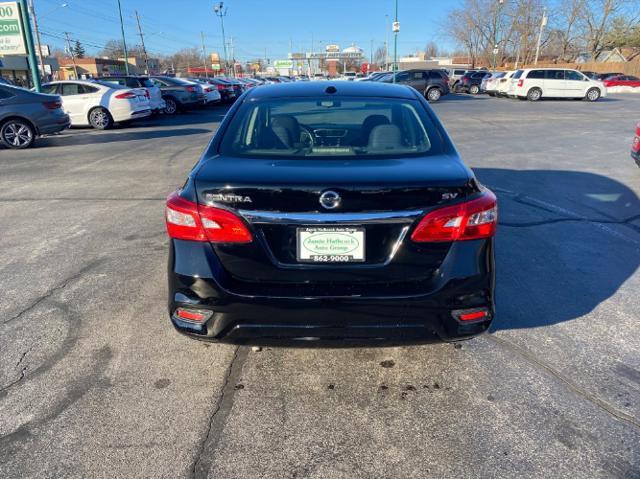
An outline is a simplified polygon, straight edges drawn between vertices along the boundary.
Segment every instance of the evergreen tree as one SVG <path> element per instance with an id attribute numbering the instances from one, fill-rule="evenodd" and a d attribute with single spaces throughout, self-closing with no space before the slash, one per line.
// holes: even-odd
<path id="1" fill-rule="evenodd" d="M 85 48 L 83 46 L 78 39 L 77 41 L 76 39 L 75 44 L 72 48 L 75 57 L 78 58 L 84 58 L 86 54 Z"/>

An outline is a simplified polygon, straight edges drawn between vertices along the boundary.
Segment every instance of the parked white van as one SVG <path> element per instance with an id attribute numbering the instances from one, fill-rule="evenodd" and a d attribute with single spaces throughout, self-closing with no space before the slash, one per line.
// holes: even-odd
<path id="1" fill-rule="evenodd" d="M 512 76 L 507 96 L 535 101 L 545 98 L 580 98 L 589 101 L 594 101 L 606 96 L 606 87 L 602 82 L 591 79 L 576 70 L 551 68 L 539 68 L 518 70 Z"/>

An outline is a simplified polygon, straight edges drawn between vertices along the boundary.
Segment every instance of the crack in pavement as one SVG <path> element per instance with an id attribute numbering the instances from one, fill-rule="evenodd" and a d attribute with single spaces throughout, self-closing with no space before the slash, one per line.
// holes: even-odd
<path id="1" fill-rule="evenodd" d="M 29 305 L 23 309 L 17 314 L 2 322 L 2 326 L 20 318 L 26 313 L 30 311 L 59 291 L 64 289 L 72 282 L 78 279 L 88 271 L 98 265 L 104 262 L 104 259 L 99 259 L 89 263 L 77 272 L 66 279 L 60 284 L 52 288 L 45 293 Z"/>
<path id="2" fill-rule="evenodd" d="M 579 218 L 575 217 L 569 218 L 558 218 L 529 222 L 499 222 L 499 225 L 509 227 L 527 227 L 544 225 L 563 222 L 579 222 L 590 223 L 611 224 L 615 224 L 629 226 L 640 233 L 640 228 L 629 224 L 632 222 L 640 219 L 640 215 L 636 215 L 629 218 L 621 220 L 606 220 L 586 218 Z"/>
<path id="3" fill-rule="evenodd" d="M 26 366 L 24 367 L 23 367 L 18 378 L 0 389 L 0 393 L 3 393 L 11 388 L 18 383 L 24 379 L 26 375 L 26 370 L 29 368 Z"/>
<path id="4" fill-rule="evenodd" d="M 500 224 L 506 227 L 525 227 L 573 221 L 593 224 L 604 232 L 634 245 L 640 248 L 640 241 L 625 235 L 607 226 L 607 224 L 614 224 L 626 227 L 636 233 L 640 233 L 640 227 L 636 226 L 632 222 L 640 219 L 640 215 L 636 215 L 622 220 L 608 219 L 592 219 L 580 214 L 554 204 L 519 193 L 509 190 L 491 186 L 493 190 L 510 196 L 513 201 L 517 203 L 551 213 L 560 214 L 565 216 L 565 218 L 555 218 L 527 223 L 510 223 L 504 222 Z"/>
<path id="5" fill-rule="evenodd" d="M 232 408 L 236 391 L 235 386 L 236 380 L 239 379 L 244 364 L 248 356 L 249 348 L 237 346 L 235 350 L 224 381 L 221 394 L 216 404 L 210 417 L 207 431 L 202 441 L 192 467 L 192 478 L 206 478 L 208 474 L 212 461 L 212 456 L 218 444 Z"/>
<path id="6" fill-rule="evenodd" d="M 619 420 L 627 423 L 640 429 L 640 420 L 617 409 L 605 401 L 589 393 L 573 382 L 562 373 L 540 360 L 532 353 L 509 341 L 492 335 L 486 335 L 486 338 L 518 355 L 526 360 L 531 364 L 545 371 L 565 385 L 575 394 L 598 407 L 605 412 Z"/>

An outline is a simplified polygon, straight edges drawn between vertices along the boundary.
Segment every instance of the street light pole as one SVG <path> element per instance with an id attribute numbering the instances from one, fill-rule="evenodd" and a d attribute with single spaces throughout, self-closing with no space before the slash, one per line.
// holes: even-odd
<path id="1" fill-rule="evenodd" d="M 125 71 L 126 75 L 129 75 L 129 71 L 128 54 L 125 36 L 124 25 L 123 21 L 121 5 L 121 1 L 117 0 L 120 20 L 122 40 L 123 42 L 124 55 L 125 65 Z"/>
<path id="2" fill-rule="evenodd" d="M 393 70 L 392 68 L 393 74 L 393 83 L 396 83 L 396 73 L 398 68 L 397 57 L 397 39 L 400 27 L 398 19 L 398 0 L 395 0 L 395 18 L 393 26 L 394 38 L 394 53 Z"/>
<path id="3" fill-rule="evenodd" d="M 223 18 L 228 14 L 226 9 L 223 10 L 223 5 L 224 7 L 222 0 L 220 2 L 214 5 L 214 12 L 220 19 L 221 25 L 222 39 L 223 45 L 224 59 L 225 73 L 228 67 L 227 50 L 225 35 L 224 24 Z"/>
<path id="4" fill-rule="evenodd" d="M 150 72 L 149 69 L 148 54 L 145 46 L 144 39 L 144 35 L 140 22 L 138 11 L 136 9 L 135 13 L 139 34 L 141 41 L 141 46 L 143 51 L 145 66 L 145 74 L 149 75 Z"/>
<path id="5" fill-rule="evenodd" d="M 494 44 L 493 55 L 492 70 L 495 71 L 497 66 L 497 55 L 499 51 L 499 45 L 500 41 L 498 38 L 499 23 L 499 19 L 502 7 L 504 4 L 504 0 L 498 0 L 498 5 L 496 9 L 496 13 L 494 19 Z"/>
<path id="6" fill-rule="evenodd" d="M 543 9 L 543 14 L 542 18 L 538 37 L 535 56 L 534 65 L 537 65 L 538 61 L 541 42 L 543 31 L 545 26 L 547 22 L 546 11 L 546 9 L 547 8 Z"/>

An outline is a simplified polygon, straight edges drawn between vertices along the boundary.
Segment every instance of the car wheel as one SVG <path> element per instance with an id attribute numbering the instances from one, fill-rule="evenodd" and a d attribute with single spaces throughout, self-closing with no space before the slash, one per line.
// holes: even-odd
<path id="1" fill-rule="evenodd" d="M 542 96 L 542 91 L 538 88 L 533 88 L 528 91 L 527 95 L 527 99 L 530 101 L 539 101 Z"/>
<path id="2" fill-rule="evenodd" d="M 90 111 L 89 116 L 89 122 L 92 127 L 99 130 L 105 130 L 110 128 L 113 124 L 113 120 L 109 111 L 101 107 L 97 107 Z"/>
<path id="3" fill-rule="evenodd" d="M 472 85 L 469 89 L 469 93 L 471 93 L 473 95 L 477 95 L 480 91 L 480 87 L 477 85 Z"/>
<path id="4" fill-rule="evenodd" d="M 178 104 L 176 100 L 172 98 L 166 98 L 165 101 L 165 108 L 164 110 L 166 114 L 171 115 L 175 115 L 178 111 Z"/>
<path id="5" fill-rule="evenodd" d="M 587 91 L 587 93 L 585 97 L 586 100 L 591 102 L 596 101 L 600 98 L 601 94 L 600 90 L 597 88 L 592 88 Z"/>
<path id="6" fill-rule="evenodd" d="M 439 88 L 431 88 L 427 93 L 426 98 L 427 96 L 427 100 L 433 102 L 437 101 L 441 98 L 442 94 Z"/>
<path id="7" fill-rule="evenodd" d="M 34 128 L 24 120 L 12 119 L 3 124 L 0 130 L 0 137 L 2 144 L 11 149 L 24 149 L 30 147 L 35 140 L 35 133 Z"/>

